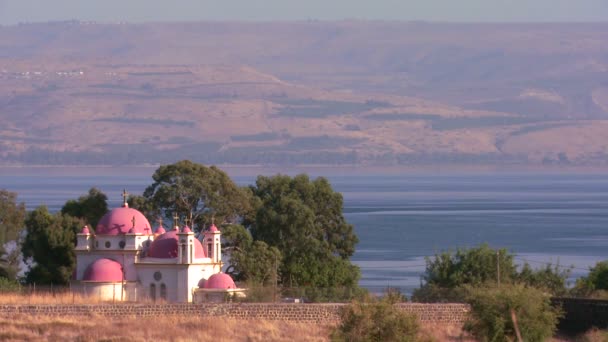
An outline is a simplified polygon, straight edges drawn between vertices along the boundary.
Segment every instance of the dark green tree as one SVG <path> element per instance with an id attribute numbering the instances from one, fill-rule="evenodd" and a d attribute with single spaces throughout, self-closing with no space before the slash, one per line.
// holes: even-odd
<path id="1" fill-rule="evenodd" d="M 15 280 L 17 276 L 20 261 L 19 244 L 19 236 L 24 227 L 24 221 L 26 212 L 24 203 L 17 203 L 17 194 L 15 193 L 0 189 L 0 278 L 5 278 L 11 280 Z"/>
<path id="2" fill-rule="evenodd" d="M 475 287 L 490 285 L 507 284 L 521 283 L 529 286 L 536 287 L 552 294 L 563 294 L 566 290 L 565 284 L 570 270 L 562 270 L 559 265 L 553 266 L 549 264 L 545 267 L 537 270 L 532 269 L 528 264 L 524 264 L 520 273 L 514 262 L 514 256 L 505 249 L 492 249 L 487 244 L 483 244 L 478 247 L 466 249 L 459 249 L 455 252 L 446 252 L 436 255 L 432 258 L 426 258 L 426 270 L 422 277 L 424 284 L 413 292 L 413 300 L 423 302 L 430 302 L 463 301 L 465 293 L 461 290 L 464 285 Z"/>
<path id="3" fill-rule="evenodd" d="M 45 206 L 41 206 L 28 213 L 25 223 L 27 231 L 22 247 L 23 255 L 26 259 L 30 258 L 33 262 L 32 268 L 25 274 L 27 283 L 48 284 L 67 284 L 71 277 L 75 264 L 74 245 L 75 235 L 85 223 L 80 219 L 59 213 L 52 215 Z"/>
<path id="4" fill-rule="evenodd" d="M 567 291 L 566 282 L 571 272 L 571 268 L 566 268 L 562 267 L 558 264 L 554 265 L 548 264 L 543 267 L 538 269 L 534 269 L 527 263 L 525 263 L 522 268 L 517 274 L 516 281 L 544 291 L 553 295 L 564 295 Z"/>
<path id="5" fill-rule="evenodd" d="M 259 176 L 251 190 L 254 196 L 253 205 L 256 211 L 252 221 L 248 223 L 254 240 L 259 240 L 279 249 L 283 258 L 280 270 L 282 285 L 319 287 L 356 286 L 360 274 L 358 267 L 351 264 L 349 259 L 354 252 L 358 240 L 351 225 L 347 223 L 342 213 L 343 201 L 341 194 L 334 192 L 326 178 L 318 178 L 312 181 L 305 174 L 293 177 L 278 175 L 271 177 Z"/>
<path id="6" fill-rule="evenodd" d="M 206 224 L 210 224 L 214 216 L 217 224 L 238 223 L 250 210 L 250 194 L 247 188 L 240 188 L 233 182 L 225 172 L 214 166 L 209 167 L 186 160 L 173 164 L 160 166 L 152 176 L 154 182 L 144 192 L 143 196 L 149 204 L 139 203 L 137 204 L 147 210 L 146 214 L 152 216 L 161 215 L 166 218 L 170 218 L 175 213 L 182 217 L 187 217 L 192 214 L 194 228 L 200 230 Z"/>
<path id="7" fill-rule="evenodd" d="M 16 240 L 24 227 L 24 221 L 26 212 L 24 203 L 17 203 L 17 194 L 15 193 L 0 189 L 0 254 L 3 254 L 3 245 L 7 242 Z"/>
<path id="8" fill-rule="evenodd" d="M 251 286 L 266 286 L 273 285 L 277 279 L 278 271 L 278 267 L 281 262 L 281 254 L 277 248 L 269 246 L 262 241 L 254 241 L 248 231 L 241 225 L 227 225 L 222 228 L 223 250 L 230 258 L 229 265 L 226 272 L 230 274 L 235 280 L 247 282 Z"/>
<path id="9" fill-rule="evenodd" d="M 93 187 L 88 192 L 88 194 L 80 197 L 76 200 L 70 200 L 65 203 L 61 210 L 61 213 L 82 219 L 87 224 L 94 229 L 101 218 L 108 212 L 107 197 L 103 192 L 98 189 Z"/>
<path id="10" fill-rule="evenodd" d="M 596 262 L 595 266 L 591 267 L 588 275 L 578 279 L 573 290 L 574 295 L 589 297 L 608 298 L 608 260 L 604 261 Z"/>

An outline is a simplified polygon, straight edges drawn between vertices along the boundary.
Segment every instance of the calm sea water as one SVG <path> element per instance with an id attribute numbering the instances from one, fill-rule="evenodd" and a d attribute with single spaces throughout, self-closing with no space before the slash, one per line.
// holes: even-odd
<path id="1" fill-rule="evenodd" d="M 424 257 L 449 249 L 475 246 L 485 242 L 494 247 L 506 248 L 517 255 L 517 263 L 529 262 L 533 266 L 542 266 L 548 262 L 574 267 L 571 280 L 586 273 L 589 266 L 600 260 L 608 259 L 608 176 L 599 174 L 487 174 L 429 175 L 415 174 L 371 176 L 329 175 L 329 179 L 335 189 L 345 196 L 345 217 L 355 228 L 360 240 L 353 261 L 362 267 L 361 286 L 373 289 L 380 289 L 387 286 L 400 287 L 408 293 L 420 284 L 420 275 L 424 269 Z M 151 182 L 152 169 L 125 170 L 105 169 L 62 170 L 56 168 L 51 170 L 39 169 L 0 169 L 0 187 L 17 192 L 29 209 L 44 203 L 52 210 L 59 210 L 66 200 L 76 198 L 93 186 L 98 187 L 108 195 L 112 207 L 121 204 L 120 192 L 125 188 L 132 193 L 141 193 Z M 254 182 L 254 176 L 233 176 L 240 185 Z"/>

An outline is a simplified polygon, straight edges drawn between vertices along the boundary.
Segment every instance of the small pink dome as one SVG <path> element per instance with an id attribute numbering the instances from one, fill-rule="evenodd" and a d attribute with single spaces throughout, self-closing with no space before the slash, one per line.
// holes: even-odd
<path id="1" fill-rule="evenodd" d="M 190 228 L 187 226 L 186 225 L 183 229 L 183 233 L 190 233 L 192 232 Z"/>
<path id="2" fill-rule="evenodd" d="M 86 225 L 85 225 L 82 230 L 81 233 L 82 234 L 84 234 L 89 235 L 90 233 L 89 227 Z"/>
<path id="3" fill-rule="evenodd" d="M 121 264 L 113 260 L 104 258 L 103 259 L 99 259 L 90 264 L 84 272 L 83 281 L 102 282 L 118 282 L 123 280 L 122 268 Z"/>
<path id="4" fill-rule="evenodd" d="M 132 233 L 148 234 L 152 232 L 151 227 L 148 221 L 142 213 L 135 209 L 124 207 L 116 208 L 104 215 L 97 225 L 96 232 L 99 235 L 116 235 L 129 233 L 132 228 Z M 135 218 L 135 228 L 133 229 L 133 218 Z"/>
<path id="5" fill-rule="evenodd" d="M 161 235 L 167 232 L 166 231 L 161 225 L 160 227 L 158 227 L 155 233 L 159 235 Z"/>
<path id="6" fill-rule="evenodd" d="M 209 229 L 209 231 L 214 232 L 219 232 L 219 229 L 214 225 L 216 224 L 212 224 Z"/>
<path id="7" fill-rule="evenodd" d="M 174 258 L 178 256 L 178 239 L 177 235 L 178 231 L 172 230 L 157 237 L 152 243 L 148 251 L 148 256 L 156 258 Z M 206 258 L 205 252 L 202 245 L 198 239 L 194 239 L 194 257 L 198 259 L 199 258 Z"/>
<path id="8" fill-rule="evenodd" d="M 228 274 L 222 273 L 213 274 L 206 282 L 204 287 L 207 289 L 236 289 L 236 286 L 232 278 Z"/>
<path id="9" fill-rule="evenodd" d="M 203 278 L 199 280 L 198 285 L 199 288 L 203 288 L 205 287 L 206 279 Z"/>

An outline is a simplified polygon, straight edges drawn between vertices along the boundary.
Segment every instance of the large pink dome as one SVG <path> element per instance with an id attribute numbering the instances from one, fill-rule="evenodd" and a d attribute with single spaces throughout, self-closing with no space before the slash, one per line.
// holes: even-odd
<path id="1" fill-rule="evenodd" d="M 160 258 L 174 258 L 178 256 L 178 239 L 176 230 L 172 230 L 159 236 L 153 241 L 148 250 L 147 254 L 149 257 Z M 202 245 L 198 239 L 194 239 L 194 257 L 198 259 L 199 258 L 206 258 L 205 252 Z"/>
<path id="2" fill-rule="evenodd" d="M 96 228 L 96 234 L 101 235 L 116 235 L 130 233 L 152 234 L 152 230 L 148 221 L 142 213 L 135 209 L 124 207 L 116 208 L 105 214 L 99 222 Z M 131 231 L 133 227 L 133 218 L 135 218 L 135 225 L 133 230 Z"/>
<path id="3" fill-rule="evenodd" d="M 205 289 L 236 289 L 236 286 L 232 278 L 228 274 L 222 273 L 218 273 L 212 275 L 204 284 Z"/>
<path id="4" fill-rule="evenodd" d="M 118 282 L 123 280 L 122 268 L 121 264 L 113 260 L 104 258 L 103 259 L 99 259 L 90 264 L 84 272 L 83 281 L 100 282 Z"/>

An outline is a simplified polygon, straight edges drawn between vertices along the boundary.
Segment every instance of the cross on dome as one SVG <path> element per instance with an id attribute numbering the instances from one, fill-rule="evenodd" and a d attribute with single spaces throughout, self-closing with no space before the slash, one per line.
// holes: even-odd
<path id="1" fill-rule="evenodd" d="M 177 229 L 178 227 L 178 223 L 179 217 L 177 213 L 175 212 L 173 216 L 174 222 L 174 228 Z"/>

